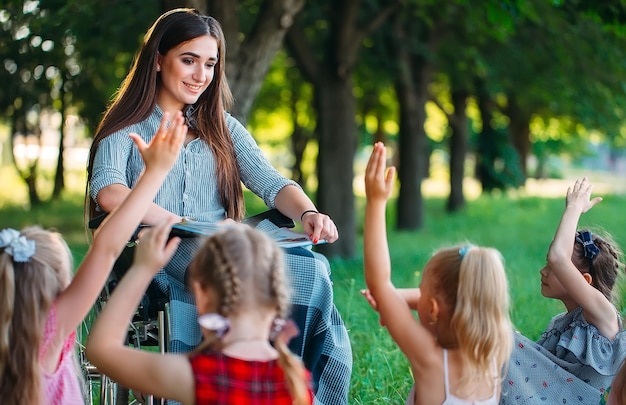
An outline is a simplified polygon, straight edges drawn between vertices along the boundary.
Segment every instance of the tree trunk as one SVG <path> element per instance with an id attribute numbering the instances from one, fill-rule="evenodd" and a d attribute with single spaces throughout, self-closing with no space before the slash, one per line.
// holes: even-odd
<path id="1" fill-rule="evenodd" d="M 531 146 L 530 137 L 530 127 L 529 129 L 530 114 L 524 112 L 516 101 L 515 95 L 508 95 L 508 103 L 507 114 L 509 118 L 509 128 L 512 143 L 519 156 L 519 166 L 525 179 L 528 175 L 527 170 L 527 159 L 529 155 Z"/>
<path id="2" fill-rule="evenodd" d="M 301 26 L 296 23 L 287 36 L 288 44 L 303 76 L 314 84 L 317 115 L 317 133 L 319 137 L 319 150 L 317 161 L 318 186 L 317 201 L 318 208 L 332 217 L 339 230 L 340 238 L 333 244 L 320 246 L 319 250 L 328 256 L 352 257 L 355 253 L 356 245 L 356 230 L 353 188 L 354 175 L 353 162 L 357 143 L 356 102 L 353 93 L 353 69 L 358 57 L 359 51 L 366 36 L 378 28 L 397 9 L 399 2 L 390 3 L 368 18 L 365 26 L 361 26 L 359 17 L 360 1 L 343 1 L 334 3 L 322 11 L 328 14 L 323 20 L 329 23 L 328 38 L 320 48 L 314 49 L 312 44 L 308 42 Z"/>
<path id="3" fill-rule="evenodd" d="M 53 193 L 51 199 L 54 200 L 58 199 L 62 192 L 65 186 L 64 177 L 64 148 L 66 129 L 66 112 L 65 103 L 66 93 L 63 85 L 61 87 L 59 99 L 61 103 L 60 111 L 61 115 L 60 133 L 58 149 L 57 163 L 54 181 Z"/>
<path id="4" fill-rule="evenodd" d="M 398 177 L 401 187 L 397 202 L 397 217 L 396 228 L 401 229 L 419 229 L 423 224 L 423 200 L 421 190 L 421 182 L 424 176 L 424 166 L 423 161 L 425 154 L 426 138 L 423 126 L 425 117 L 424 102 L 420 97 L 415 87 L 408 83 L 401 81 L 395 85 L 400 111 L 399 116 Z"/>
<path id="5" fill-rule="evenodd" d="M 485 82 L 481 79 L 476 79 L 477 87 L 477 102 L 482 123 L 482 128 L 477 140 L 476 155 L 476 176 L 480 183 L 484 191 L 491 191 L 501 186 L 495 177 L 492 169 L 494 161 L 497 155 L 497 145 L 498 141 L 496 132 L 492 125 L 492 120 L 493 116 L 492 109 L 492 101 L 485 87 Z"/>
<path id="6" fill-rule="evenodd" d="M 413 55 L 401 43 L 394 50 L 399 69 L 395 86 L 400 110 L 399 141 L 398 150 L 399 154 L 398 177 L 400 184 L 400 191 L 398 196 L 396 225 L 397 229 L 414 230 L 423 227 L 424 205 L 421 187 L 421 182 L 426 176 L 429 166 L 426 134 L 424 128 L 424 124 L 426 119 L 425 104 L 428 98 L 428 92 L 427 87 L 430 82 L 433 66 L 423 57 Z M 404 26 L 397 21 L 394 27 L 396 35 L 400 41 L 408 35 Z"/>
<path id="7" fill-rule="evenodd" d="M 292 179 L 305 188 L 306 184 L 306 177 L 302 165 L 304 158 L 304 152 L 308 143 L 309 139 L 304 128 L 303 128 L 296 123 L 290 138 L 292 152 L 294 155 L 294 163 L 292 169 Z"/>
<path id="8" fill-rule="evenodd" d="M 230 0 L 211 0 L 208 7 L 209 13 L 221 22 L 226 37 L 227 47 L 226 67 L 227 71 L 227 76 L 235 101 L 232 112 L 239 120 L 245 123 L 270 65 L 276 54 L 281 49 L 286 32 L 291 26 L 297 14 L 305 4 L 305 0 L 267 0 L 263 2 L 250 33 L 245 33 L 243 42 L 239 42 L 240 33 L 237 20 L 236 1 Z"/>
<path id="9" fill-rule="evenodd" d="M 468 93 L 465 91 L 458 91 L 452 90 L 451 95 L 454 112 L 448 117 L 451 131 L 449 147 L 450 151 L 449 161 L 450 181 L 450 193 L 447 204 L 447 212 L 455 212 L 461 210 L 465 205 L 463 190 L 464 168 L 468 142 L 468 121 L 466 112 Z"/>
<path id="10" fill-rule="evenodd" d="M 24 109 L 16 109 L 11 118 L 11 145 L 10 145 L 13 162 L 16 170 L 27 186 L 30 206 L 38 206 L 42 202 L 37 189 L 37 175 L 38 157 L 31 162 L 27 162 L 27 169 L 23 170 L 19 167 L 18 162 L 14 154 L 15 147 L 14 142 L 15 136 L 17 133 L 21 133 L 25 135 L 29 132 L 26 124 L 25 113 Z"/>
<path id="11" fill-rule="evenodd" d="M 317 195 L 317 204 L 320 211 L 329 215 L 335 222 L 339 231 L 340 238 L 335 243 L 321 246 L 319 250 L 328 256 L 352 257 L 355 253 L 356 243 L 356 231 L 353 186 L 354 173 L 353 164 L 356 146 L 355 101 L 352 93 L 353 85 L 351 76 L 337 77 L 329 74 L 326 80 L 322 80 L 317 90 L 317 109 L 319 113 L 318 125 L 319 143 L 319 152 L 317 162 L 317 172 L 320 186 Z"/>

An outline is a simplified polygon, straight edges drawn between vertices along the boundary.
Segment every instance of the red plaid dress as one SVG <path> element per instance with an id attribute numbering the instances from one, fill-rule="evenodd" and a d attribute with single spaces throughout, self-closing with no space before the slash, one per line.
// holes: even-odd
<path id="1" fill-rule="evenodd" d="M 196 356 L 190 359 L 191 364 L 195 379 L 196 405 L 213 404 L 220 405 L 243 404 L 266 405 L 292 405 L 293 400 L 286 384 L 284 373 L 277 360 L 265 361 L 248 361 L 227 356 L 222 353 L 208 352 Z M 313 400 L 313 393 L 309 388 L 310 404 Z M 307 371 L 307 384 L 310 388 L 310 375 Z"/>

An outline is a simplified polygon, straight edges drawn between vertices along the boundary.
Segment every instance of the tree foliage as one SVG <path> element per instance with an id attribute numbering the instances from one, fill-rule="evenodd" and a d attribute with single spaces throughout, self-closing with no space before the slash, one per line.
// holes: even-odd
<path id="1" fill-rule="evenodd" d="M 282 160 L 303 186 L 317 185 L 316 196 L 319 209 L 330 214 L 338 225 L 342 237 L 326 253 L 349 256 L 354 254 L 356 227 L 353 187 L 355 151 L 375 140 L 386 140 L 397 151 L 393 163 L 399 166 L 398 227 L 418 229 L 423 221 L 421 182 L 429 173 L 428 161 L 433 142 L 424 126 L 428 118 L 427 104 L 437 105 L 447 123 L 446 137 L 437 145 L 446 149 L 450 160 L 451 193 L 447 209 L 462 210 L 466 154 L 473 153 L 478 164 L 474 173 L 486 189 L 517 187 L 525 182 L 527 156 L 536 154 L 541 168 L 549 156 L 565 149 L 583 152 L 590 133 L 609 142 L 614 148 L 626 144 L 623 106 L 626 102 L 626 2 L 564 1 L 436 0 L 322 0 L 188 0 L 83 2 L 79 0 L 5 0 L 0 8 L 0 81 L 0 117 L 9 125 L 12 135 L 29 134 L 37 144 L 45 111 L 78 114 L 91 131 L 128 70 L 144 31 L 163 10 L 175 7 L 195 7 L 216 17 L 223 24 L 228 46 L 227 73 L 237 104 L 233 113 L 263 136 L 271 132 L 273 142 L 290 142 L 291 159 Z M 35 204 L 40 198 L 37 188 L 38 158 L 17 166 Z M 61 153 L 55 182 L 62 186 L 63 162 Z M 317 152 L 315 169 L 306 166 L 306 155 Z M 465 111 L 469 104 L 478 109 L 471 117 Z"/>

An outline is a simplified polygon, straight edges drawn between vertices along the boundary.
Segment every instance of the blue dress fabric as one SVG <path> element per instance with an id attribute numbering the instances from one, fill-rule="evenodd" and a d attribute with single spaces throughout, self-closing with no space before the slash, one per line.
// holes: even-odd
<path id="1" fill-rule="evenodd" d="M 347 402 L 352 366 L 352 353 L 347 331 L 334 303 L 329 264 L 325 257 L 304 248 L 285 249 L 286 270 L 292 285 L 292 317 L 302 333 L 289 344 L 292 351 L 301 356 L 306 367 L 311 371 L 316 405 L 343 405 Z M 178 158 L 153 202 L 177 215 L 189 217 L 201 223 L 213 223 L 225 219 L 225 211 L 220 199 L 215 174 L 218 169 L 209 146 L 202 140 L 196 139 L 183 146 Z M 202 240 L 195 238 L 184 238 L 170 262 L 155 277 L 156 285 L 170 298 L 170 352 L 188 352 L 197 346 L 201 338 L 193 296 L 187 288 L 185 277 L 187 268 Z M 154 111 L 146 120 L 123 129 L 103 139 L 97 149 L 90 187 L 90 195 L 94 200 L 101 188 L 118 183 L 133 188 L 144 168 L 142 157 L 127 134 L 135 131 L 148 143 L 158 128 L 163 112 L 157 105 Z M 269 208 L 275 208 L 274 201 L 278 192 L 287 185 L 299 186 L 273 168 L 245 127 L 233 117 L 226 113 L 227 125 L 232 137 L 242 183 L 265 202 Z"/>
<path id="2" fill-rule="evenodd" d="M 610 385 L 613 378 L 626 355 L 626 331 L 622 330 L 612 340 L 600 334 L 597 328 L 584 319 L 582 306 L 570 312 L 559 314 L 553 318 L 539 340 L 535 342 L 515 332 L 515 344 L 509 363 L 508 372 L 502 387 L 501 405 L 517 404 L 598 404 L 603 393 Z"/>

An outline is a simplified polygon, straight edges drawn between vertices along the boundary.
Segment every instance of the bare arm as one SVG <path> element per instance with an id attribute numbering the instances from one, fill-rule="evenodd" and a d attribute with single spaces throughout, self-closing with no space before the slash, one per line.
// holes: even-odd
<path id="1" fill-rule="evenodd" d="M 279 211 L 285 215 L 297 221 L 302 221 L 303 229 L 315 243 L 321 239 L 325 239 L 328 243 L 332 243 L 338 239 L 338 232 L 335 223 L 328 215 L 318 212 L 315 206 L 308 196 L 299 188 L 291 185 L 287 185 L 280 190 L 277 195 L 275 200 L 275 204 Z M 305 212 L 306 211 L 315 211 L 313 212 Z"/>
<path id="2" fill-rule="evenodd" d="M 364 245 L 365 282 L 376 301 L 381 318 L 385 321 L 389 333 L 412 364 L 427 362 L 427 356 L 433 352 L 436 346 L 434 338 L 425 328 L 414 319 L 411 310 L 402 296 L 398 293 L 391 280 L 391 268 L 387 241 L 385 216 L 386 202 L 391 194 L 395 171 L 392 167 L 386 172 L 385 165 L 386 156 L 385 147 L 380 143 L 376 143 L 367 166 L 365 178 L 367 200 L 365 216 Z"/>
<path id="3" fill-rule="evenodd" d="M 592 185 L 584 178 L 576 181 L 573 187 L 568 188 L 566 199 L 566 206 L 548 253 L 547 261 L 550 268 L 576 304 L 583 307 L 585 317 L 588 322 L 594 324 L 603 335 L 612 338 L 617 332 L 617 318 L 615 309 L 602 293 L 590 284 L 591 279 L 586 279 L 576 267 L 571 260 L 578 222 L 582 214 L 586 212 L 602 200 L 601 196 L 591 199 Z"/>
<path id="4" fill-rule="evenodd" d="M 183 122 L 182 115 L 177 115 L 169 127 L 165 128 L 166 114 L 157 133 L 148 146 L 137 134 L 130 134 L 140 150 L 146 164 L 146 170 L 133 190 L 119 207 L 105 220 L 96 233 L 92 246 L 79 266 L 71 283 L 66 290 L 61 293 L 56 302 L 59 324 L 59 333 L 68 334 L 76 328 L 87 314 L 101 290 L 115 261 L 138 225 L 139 219 L 144 216 L 148 206 L 158 191 L 162 182 L 176 159 L 187 129 Z"/>
<path id="5" fill-rule="evenodd" d="M 131 192 L 131 189 L 125 185 L 117 183 L 105 187 L 100 190 L 97 196 L 97 204 L 106 212 L 111 212 L 122 204 L 122 203 Z M 154 225 L 159 222 L 166 219 L 172 222 L 179 222 L 183 219 L 178 215 L 174 214 L 159 206 L 153 202 L 150 202 L 146 214 L 142 219 L 141 223 L 148 225 Z"/>
<path id="6" fill-rule="evenodd" d="M 417 303 L 420 297 L 421 293 L 419 288 L 396 288 L 396 292 L 400 295 L 407 305 L 411 310 L 416 311 L 417 309 Z M 371 293 L 368 289 L 360 290 L 361 296 L 362 294 L 373 309 L 378 312 L 378 305 L 375 299 Z M 381 326 L 386 326 L 385 320 L 380 317 L 380 322 Z"/>
<path id="7" fill-rule="evenodd" d="M 187 404 L 192 404 L 194 400 L 194 381 L 193 374 L 188 358 L 181 354 L 173 354 L 163 355 L 124 346 L 128 325 L 142 296 L 155 273 L 171 258 L 179 243 L 178 237 L 166 242 L 171 227 L 166 220 L 153 228 L 142 231 L 134 263 L 120 282 L 98 318 L 89 336 L 87 347 L 87 355 L 90 361 L 104 373 L 124 386 L 146 393 L 177 400 Z"/>

